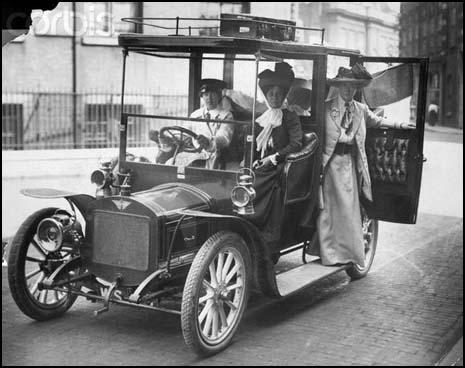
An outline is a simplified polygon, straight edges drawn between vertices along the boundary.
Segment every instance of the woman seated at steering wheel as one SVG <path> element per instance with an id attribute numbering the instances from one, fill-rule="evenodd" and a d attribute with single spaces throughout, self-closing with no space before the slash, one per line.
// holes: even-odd
<path id="1" fill-rule="evenodd" d="M 267 243 L 275 244 L 279 241 L 281 233 L 283 193 L 280 184 L 285 159 L 288 154 L 301 150 L 303 133 L 298 115 L 283 107 L 283 103 L 294 79 L 294 74 L 290 65 L 284 62 L 275 64 L 275 72 L 267 69 L 258 75 L 260 88 L 265 96 L 268 109 L 256 121 L 257 125 L 256 150 L 253 165 L 256 179 L 255 186 L 257 193 L 255 204 L 255 213 L 250 219 L 260 227 Z"/>
<path id="2" fill-rule="evenodd" d="M 205 168 L 210 169 L 216 168 L 222 150 L 230 145 L 234 130 L 233 124 L 225 124 L 217 122 L 199 122 L 197 123 L 185 124 L 185 128 L 194 133 L 192 142 L 196 149 L 192 149 L 192 147 L 185 151 L 175 152 L 174 146 L 168 144 L 168 149 L 164 149 L 167 153 L 162 160 L 159 154 L 156 161 L 160 163 L 173 164 L 182 166 L 197 165 L 194 161 L 205 162 Z M 220 107 L 220 103 L 222 95 L 222 89 L 226 87 L 226 82 L 216 79 L 201 79 L 200 95 L 202 107 L 194 111 L 190 117 L 193 118 L 223 120 L 232 120 L 233 116 L 231 112 Z M 154 137 L 152 140 L 156 141 L 160 148 L 163 149 L 163 138 L 169 139 L 169 137 L 160 137 L 151 132 Z M 173 130 L 179 130 L 180 128 L 174 126 Z"/>

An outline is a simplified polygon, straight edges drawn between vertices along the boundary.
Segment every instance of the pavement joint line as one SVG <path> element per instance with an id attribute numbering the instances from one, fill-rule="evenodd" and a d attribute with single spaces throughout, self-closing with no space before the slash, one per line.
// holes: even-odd
<path id="1" fill-rule="evenodd" d="M 386 261 L 382 264 L 378 265 L 370 270 L 370 274 L 378 271 L 386 266 L 391 263 L 399 259 L 403 259 L 405 255 L 406 256 L 414 251 L 430 245 L 431 242 L 427 242 L 423 243 L 420 242 L 420 243 L 417 247 L 411 248 L 407 251 L 401 254 L 396 257 Z M 447 243 L 448 245 L 450 242 L 449 237 L 451 236 L 451 232 L 456 230 L 456 228 L 460 228 L 464 225 L 460 224 L 457 224 L 452 227 L 447 229 L 447 234 L 448 238 Z M 454 241 L 456 236 L 459 234 L 454 234 Z"/>

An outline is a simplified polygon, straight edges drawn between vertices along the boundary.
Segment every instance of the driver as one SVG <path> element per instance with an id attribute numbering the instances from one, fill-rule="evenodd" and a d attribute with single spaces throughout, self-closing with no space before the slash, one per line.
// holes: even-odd
<path id="1" fill-rule="evenodd" d="M 201 151 L 198 153 L 180 152 L 175 159 L 176 165 L 186 166 L 191 164 L 197 160 L 206 160 L 205 167 L 209 169 L 213 169 L 217 167 L 220 154 L 222 150 L 230 145 L 234 130 L 233 124 L 227 124 L 216 122 L 201 122 L 197 123 L 193 123 L 186 127 L 198 135 L 197 143 Z M 231 112 L 222 108 L 220 104 L 222 96 L 222 90 L 227 86 L 224 81 L 216 79 L 201 79 L 200 95 L 202 107 L 194 111 L 190 117 L 194 118 L 224 120 L 232 120 L 233 116 Z M 169 165 L 172 160 L 166 161 Z"/>

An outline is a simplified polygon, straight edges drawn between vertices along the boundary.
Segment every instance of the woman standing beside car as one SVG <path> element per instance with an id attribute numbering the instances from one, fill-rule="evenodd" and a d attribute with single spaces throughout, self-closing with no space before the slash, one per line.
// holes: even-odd
<path id="1" fill-rule="evenodd" d="M 322 159 L 322 182 L 320 188 L 320 211 L 317 221 L 317 235 L 312 243 L 308 253 L 320 256 L 323 265 L 335 265 L 351 263 L 364 267 L 365 261 L 365 254 L 359 194 L 368 201 L 372 201 L 371 181 L 369 173 L 367 156 L 365 150 L 366 128 L 385 127 L 399 129 L 415 129 L 415 124 L 391 122 L 375 115 L 366 104 L 352 100 L 357 89 L 367 86 L 373 80 L 371 75 L 361 64 L 355 64 L 350 70 L 341 66 L 336 77 L 327 81 L 330 86 L 336 87 L 338 93 L 326 101 L 325 140 Z"/>

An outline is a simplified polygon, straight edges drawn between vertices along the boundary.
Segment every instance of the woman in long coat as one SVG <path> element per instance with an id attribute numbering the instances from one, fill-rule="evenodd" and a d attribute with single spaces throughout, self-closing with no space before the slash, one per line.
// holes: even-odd
<path id="1" fill-rule="evenodd" d="M 371 183 L 365 149 L 366 129 L 372 127 L 387 127 L 401 129 L 412 129 L 416 127 L 409 123 L 398 123 L 389 121 L 377 116 L 365 104 L 352 100 L 356 90 L 369 84 L 372 78 L 363 66 L 356 64 L 350 69 L 339 67 L 338 75 L 333 79 L 328 80 L 328 84 L 337 88 L 338 92 L 336 96 L 326 101 L 325 130 L 325 144 L 322 157 L 323 179 L 319 194 L 320 212 L 317 222 L 317 241 L 313 242 L 309 253 L 320 256 L 323 265 L 332 265 L 352 263 L 365 267 L 365 255 L 359 194 L 363 195 L 367 200 L 372 201 Z"/>
<path id="2" fill-rule="evenodd" d="M 254 156 L 255 186 L 257 193 L 254 203 L 255 214 L 249 217 L 261 230 L 265 240 L 269 245 L 270 249 L 274 249 L 280 239 L 283 214 L 283 194 L 280 182 L 286 156 L 300 150 L 302 146 L 302 131 L 299 118 L 296 113 L 290 111 L 283 107 L 284 100 L 294 79 L 294 74 L 290 65 L 286 63 L 276 63 L 274 72 L 268 69 L 258 75 L 260 87 L 266 98 L 268 109 L 257 120 L 256 150 Z"/>

